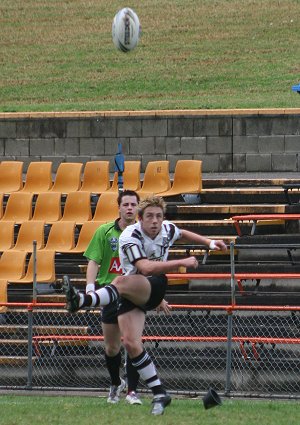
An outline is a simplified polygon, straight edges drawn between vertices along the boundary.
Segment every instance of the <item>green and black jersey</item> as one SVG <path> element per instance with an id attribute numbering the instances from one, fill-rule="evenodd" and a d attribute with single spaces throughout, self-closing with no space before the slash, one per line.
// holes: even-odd
<path id="1" fill-rule="evenodd" d="M 99 227 L 94 234 L 86 250 L 83 255 L 88 259 L 94 261 L 100 265 L 96 281 L 97 281 L 99 285 L 103 286 L 112 282 L 115 277 L 122 274 L 122 271 L 119 258 L 119 238 L 122 231 L 118 225 L 119 218 L 116 221 L 104 224 Z"/>

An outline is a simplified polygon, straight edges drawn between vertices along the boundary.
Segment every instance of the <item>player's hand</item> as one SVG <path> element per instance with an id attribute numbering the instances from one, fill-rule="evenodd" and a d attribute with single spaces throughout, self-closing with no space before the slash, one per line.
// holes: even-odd
<path id="1" fill-rule="evenodd" d="M 198 266 L 198 259 L 197 261 L 196 257 L 192 256 L 190 257 L 188 257 L 183 260 L 183 262 L 182 266 L 196 269 Z"/>
<path id="2" fill-rule="evenodd" d="M 222 240 L 211 240 L 209 247 L 212 250 L 227 250 L 227 247 L 224 241 Z"/>
<path id="3" fill-rule="evenodd" d="M 171 308 L 168 303 L 164 298 L 159 305 L 158 305 L 156 309 L 157 313 L 163 312 L 164 314 L 169 315 L 171 311 Z"/>

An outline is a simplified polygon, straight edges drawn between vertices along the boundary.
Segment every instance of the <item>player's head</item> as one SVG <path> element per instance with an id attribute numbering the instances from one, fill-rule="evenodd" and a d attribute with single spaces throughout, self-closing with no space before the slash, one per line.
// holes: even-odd
<path id="1" fill-rule="evenodd" d="M 130 190 L 124 190 L 123 192 L 119 193 L 117 200 L 119 208 L 119 212 L 120 218 L 123 222 L 123 226 L 126 222 L 126 225 L 133 223 L 135 221 L 137 214 L 139 202 L 140 199 L 138 194 L 134 191 Z"/>
<path id="2" fill-rule="evenodd" d="M 143 230 L 149 237 L 154 239 L 161 229 L 162 224 L 164 217 L 165 209 L 166 209 L 164 200 L 160 197 L 156 196 L 152 196 L 144 199 L 140 202 L 138 210 L 138 216 Z"/>
<path id="3" fill-rule="evenodd" d="M 124 190 L 119 193 L 117 200 L 118 206 L 120 206 L 122 202 L 122 199 L 126 196 L 131 196 L 136 197 L 137 203 L 141 202 L 140 201 L 140 198 L 136 191 L 130 190 Z"/>

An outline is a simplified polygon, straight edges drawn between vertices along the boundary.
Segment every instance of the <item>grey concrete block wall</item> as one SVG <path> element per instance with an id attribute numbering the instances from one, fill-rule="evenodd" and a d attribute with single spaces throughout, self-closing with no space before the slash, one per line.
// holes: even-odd
<path id="1" fill-rule="evenodd" d="M 114 156 L 117 151 L 118 143 L 122 143 L 123 151 L 127 160 L 141 160 L 143 173 L 148 162 L 156 160 L 170 160 L 170 171 L 174 172 L 177 159 L 199 159 L 203 161 L 203 172 L 251 172 L 300 171 L 300 110 L 278 110 L 262 111 L 258 110 L 200 111 L 161 111 L 113 113 L 100 112 L 90 113 L 62 113 L 0 114 L 0 160 L 23 160 L 26 168 L 30 161 L 49 160 L 53 162 L 54 173 L 60 162 L 86 162 L 92 160 L 110 160 L 112 173 L 114 166 Z"/>

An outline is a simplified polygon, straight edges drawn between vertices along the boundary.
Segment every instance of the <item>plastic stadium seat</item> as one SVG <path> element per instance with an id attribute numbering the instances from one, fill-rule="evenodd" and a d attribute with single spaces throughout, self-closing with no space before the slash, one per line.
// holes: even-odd
<path id="1" fill-rule="evenodd" d="M 60 221 L 74 221 L 78 224 L 82 224 L 86 221 L 90 221 L 92 217 L 91 204 L 91 197 L 89 192 L 82 192 L 79 191 L 75 192 L 68 193 L 65 203 L 63 215 Z"/>
<path id="2" fill-rule="evenodd" d="M 13 221 L 4 222 L 0 221 L 0 252 L 11 249 L 14 245 L 14 234 L 15 222 Z"/>
<path id="3" fill-rule="evenodd" d="M 0 279 L 5 279 L 9 281 L 13 281 L 18 280 L 24 276 L 25 272 L 25 266 L 26 262 L 27 252 L 23 251 L 17 251 L 9 250 L 3 252 L 0 259 Z"/>
<path id="4" fill-rule="evenodd" d="M 55 177 L 54 183 L 50 191 L 55 192 L 59 192 L 65 194 L 79 190 L 81 186 L 81 175 L 83 164 L 81 163 L 61 163 L 58 167 Z"/>
<path id="5" fill-rule="evenodd" d="M 18 232 L 17 239 L 15 245 L 12 249 L 13 250 L 32 252 L 33 250 L 33 241 L 36 241 L 36 249 L 40 249 L 44 247 L 44 242 L 45 238 L 44 229 L 45 224 L 44 221 L 34 221 L 26 221 L 21 224 Z"/>
<path id="6" fill-rule="evenodd" d="M 3 214 L 3 193 L 0 193 L 0 219 L 2 218 Z"/>
<path id="7" fill-rule="evenodd" d="M 73 253 L 83 253 L 86 249 L 89 243 L 98 227 L 100 227 L 105 222 L 89 221 L 83 224 L 81 228 L 75 248 L 70 251 Z"/>
<path id="8" fill-rule="evenodd" d="M 93 216 L 92 221 L 96 221 L 107 222 L 114 220 L 119 217 L 119 210 L 118 206 L 117 201 L 118 194 L 113 192 L 105 192 L 101 194 L 96 205 L 95 211 Z"/>
<path id="9" fill-rule="evenodd" d="M 51 227 L 44 250 L 50 250 L 63 253 L 68 253 L 74 248 L 75 244 L 74 240 L 75 238 L 75 222 L 73 221 L 69 222 L 65 221 L 63 222 L 56 222 L 51 225 Z"/>
<path id="10" fill-rule="evenodd" d="M 140 175 L 141 163 L 140 161 L 126 161 L 124 162 L 123 185 L 123 189 L 126 190 L 126 189 L 131 190 L 137 191 L 141 189 Z M 115 172 L 113 182 L 111 187 L 108 191 L 118 192 L 118 174 L 119 173 Z"/>
<path id="11" fill-rule="evenodd" d="M 198 160 L 178 160 L 176 164 L 174 175 L 173 183 L 172 187 L 168 191 L 157 194 L 164 197 L 167 196 L 171 196 L 183 194 L 187 194 L 200 193 L 202 190 L 202 161 Z"/>
<path id="12" fill-rule="evenodd" d="M 91 193 L 100 194 L 104 192 L 110 188 L 109 163 L 109 161 L 90 161 L 85 164 L 83 175 L 82 184 L 79 190 L 82 191 L 86 191 Z"/>
<path id="13" fill-rule="evenodd" d="M 47 250 L 37 250 L 36 253 L 36 282 L 55 282 L 56 278 L 55 263 L 55 251 Z M 21 283 L 33 283 L 33 261 L 34 257 L 32 253 L 28 264 L 26 273 L 24 277 L 14 282 Z"/>
<path id="14" fill-rule="evenodd" d="M 23 167 L 24 163 L 21 161 L 2 161 L 0 164 L 0 192 L 3 193 L 8 194 L 19 191 L 23 186 Z"/>
<path id="15" fill-rule="evenodd" d="M 21 190 L 21 192 L 30 192 L 36 194 L 43 192 L 47 192 L 51 188 L 53 183 L 52 180 L 52 162 L 48 161 L 42 161 L 38 162 L 31 162 L 28 167 L 26 176 L 24 186 Z"/>
<path id="16" fill-rule="evenodd" d="M 141 190 L 137 191 L 140 195 L 144 192 L 152 193 L 156 194 L 159 193 L 164 192 L 170 189 L 171 185 L 169 173 L 169 161 L 152 161 L 147 164 L 144 175 L 144 178 Z"/>
<path id="17" fill-rule="evenodd" d="M 43 221 L 47 224 L 51 224 L 61 219 L 62 218 L 61 197 L 61 193 L 57 192 L 46 192 L 38 194 L 34 210 L 32 220 Z"/>
<path id="18" fill-rule="evenodd" d="M 149 193 L 151 192 L 141 192 L 140 194 L 139 192 L 140 199 L 141 201 L 145 199 L 146 198 L 154 196 L 154 193 L 153 192 Z"/>
<path id="19" fill-rule="evenodd" d="M 7 280 L 5 279 L 1 279 L 0 282 L 0 303 L 7 303 L 8 299 L 7 294 Z M 7 311 L 7 307 L 5 306 L 1 306 L 0 304 L 0 313 L 4 313 Z"/>
<path id="20" fill-rule="evenodd" d="M 14 192 L 9 195 L 4 212 L 3 216 L 1 221 L 14 221 L 18 224 L 20 224 L 24 221 L 29 221 L 32 217 L 32 204 L 33 194 L 31 193 Z"/>

